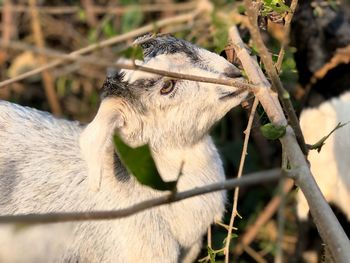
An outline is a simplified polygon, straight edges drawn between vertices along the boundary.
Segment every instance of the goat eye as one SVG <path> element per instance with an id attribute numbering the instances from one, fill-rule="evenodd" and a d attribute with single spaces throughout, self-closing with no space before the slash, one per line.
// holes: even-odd
<path id="1" fill-rule="evenodd" d="M 163 85 L 160 91 L 161 95 L 166 95 L 172 92 L 175 86 L 176 81 L 172 79 L 168 80 L 166 80 L 163 84 Z"/>

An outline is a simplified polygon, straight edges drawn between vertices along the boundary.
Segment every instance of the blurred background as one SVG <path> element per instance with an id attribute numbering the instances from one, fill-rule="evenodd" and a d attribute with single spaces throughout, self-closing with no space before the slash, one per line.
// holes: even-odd
<path id="1" fill-rule="evenodd" d="M 39 0 L 19 1 L 0 0 L 0 33 L 1 37 L 0 56 L 0 99 L 6 100 L 50 112 L 57 116 L 87 123 L 92 119 L 99 105 L 99 93 L 106 75 L 106 67 L 80 61 L 61 61 L 64 55 L 111 38 L 111 43 L 87 53 L 86 57 L 116 60 L 121 57 L 140 58 L 140 51 L 132 47 L 134 38 L 147 32 L 169 33 L 220 54 L 239 66 L 228 44 L 228 27 L 233 24 L 238 24 L 243 38 L 250 47 L 252 54 L 257 55 L 255 48 L 251 45 L 244 15 L 245 9 L 242 2 L 233 0 L 199 1 L 152 0 L 80 0 L 58 1 Z M 293 18 L 290 34 L 286 37 L 284 30 L 285 17 L 288 10 L 282 7 L 291 5 L 289 1 L 269 1 L 265 0 L 259 22 L 267 46 L 276 62 L 282 43 L 289 43 L 280 70 L 280 76 L 284 86 L 290 92 L 297 114 L 304 107 L 316 106 L 326 99 L 339 94 L 350 87 L 349 50 L 338 62 L 328 65 L 339 49 L 350 45 L 350 28 L 348 16 L 349 3 L 334 0 L 314 1 L 302 0 Z M 276 254 L 277 244 L 277 214 L 279 198 L 277 185 L 272 183 L 241 189 L 238 204 L 239 217 L 235 221 L 235 228 L 230 250 L 235 262 L 273 262 Z M 327 254 L 312 223 L 306 229 L 297 219 L 295 205 L 295 195 L 298 189 L 289 185 L 283 211 L 285 218 L 285 233 L 280 244 L 285 254 L 284 262 L 326 262 Z M 237 173 L 249 111 L 250 105 L 232 110 L 211 132 L 224 162 L 227 178 L 234 178 Z M 279 141 L 268 141 L 260 132 L 260 125 L 269 122 L 260 106 L 255 117 L 244 170 L 244 175 L 260 171 L 268 173 L 281 166 L 281 151 Z M 211 246 L 218 262 L 224 262 L 220 251 L 227 234 L 226 227 L 217 225 L 212 228 Z M 3 82 L 44 65 L 57 63 L 55 67 L 8 84 Z M 230 192 L 224 224 L 228 224 L 232 208 L 232 194 Z M 203 262 L 208 261 L 208 251 L 204 245 L 201 257 Z M 347 223 L 344 216 L 337 212 L 345 227 Z"/>

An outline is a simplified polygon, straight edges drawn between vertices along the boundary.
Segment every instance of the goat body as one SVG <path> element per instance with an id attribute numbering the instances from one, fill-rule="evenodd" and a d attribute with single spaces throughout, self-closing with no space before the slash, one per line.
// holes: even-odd
<path id="1" fill-rule="evenodd" d="M 139 184 L 126 170 L 115 153 L 111 137 L 116 130 L 127 144 L 134 146 L 149 143 L 158 170 L 165 181 L 175 180 L 183 163 L 182 175 L 178 182 L 178 190 L 182 191 L 224 180 L 224 174 L 221 160 L 211 139 L 207 134 L 210 127 L 230 109 L 240 103 L 247 93 L 236 96 L 236 88 L 181 80 L 169 80 L 163 77 L 147 73 L 126 71 L 109 76 L 104 85 L 103 99 L 95 119 L 86 127 L 74 122 L 57 119 L 46 113 L 6 102 L 0 102 L 0 214 L 67 212 L 122 209 L 142 201 L 160 196 L 161 192 Z M 185 262 L 192 262 L 197 256 L 201 247 L 202 238 L 208 227 L 216 220 L 220 220 L 224 210 L 225 192 L 216 192 L 147 210 L 126 218 L 108 221 L 93 221 L 30 226 L 22 229 L 15 226 L 0 226 L 0 262 Z M 235 67 L 219 56 L 181 40 L 168 36 L 163 36 L 141 41 L 146 55 L 143 65 L 174 71 L 216 77 L 237 71 Z M 97 189 L 90 191 L 91 182 Z"/>
<path id="2" fill-rule="evenodd" d="M 334 204 L 341 209 L 350 221 L 350 154 L 350 125 L 348 124 L 343 127 L 335 131 L 326 141 L 320 152 L 315 151 L 311 151 L 308 156 L 311 166 L 311 170 L 320 189 L 328 202 Z M 300 119 L 301 128 L 305 137 L 305 140 L 309 143 L 315 143 L 324 136 L 336 127 L 339 122 L 347 124 L 350 120 L 350 92 L 346 92 L 341 96 L 322 103 L 319 107 L 307 109 L 302 112 Z M 306 200 L 302 192 L 298 192 L 298 201 L 297 212 L 300 219 L 307 219 L 309 208 Z"/>

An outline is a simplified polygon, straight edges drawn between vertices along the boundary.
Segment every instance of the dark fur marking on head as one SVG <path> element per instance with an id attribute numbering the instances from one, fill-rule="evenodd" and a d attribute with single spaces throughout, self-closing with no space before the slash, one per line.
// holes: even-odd
<path id="1" fill-rule="evenodd" d="M 104 82 L 102 88 L 101 98 L 103 99 L 107 97 L 113 97 L 111 96 L 122 97 L 128 99 L 132 99 L 132 94 L 128 86 L 128 83 L 123 81 L 125 74 L 122 73 L 118 71 L 111 72 L 111 71 L 107 73 L 107 75 L 106 79 Z"/>
<path id="2" fill-rule="evenodd" d="M 154 36 L 150 34 L 145 35 L 136 39 L 135 44 L 139 44 L 142 48 L 144 52 L 144 56 L 145 60 L 147 60 L 162 54 L 168 54 L 183 53 L 187 55 L 190 59 L 190 60 L 195 62 L 199 60 L 198 51 L 198 47 L 187 41 L 180 39 L 178 39 L 170 35 Z"/>

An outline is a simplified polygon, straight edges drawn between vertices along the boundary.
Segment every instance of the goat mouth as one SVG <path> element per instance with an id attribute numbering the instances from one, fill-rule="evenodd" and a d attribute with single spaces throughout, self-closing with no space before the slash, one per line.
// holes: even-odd
<path id="1" fill-rule="evenodd" d="M 246 89 L 238 89 L 240 90 L 236 90 L 236 91 L 223 94 L 224 95 L 219 98 L 220 100 L 224 100 L 236 97 L 238 96 L 246 91 Z"/>

